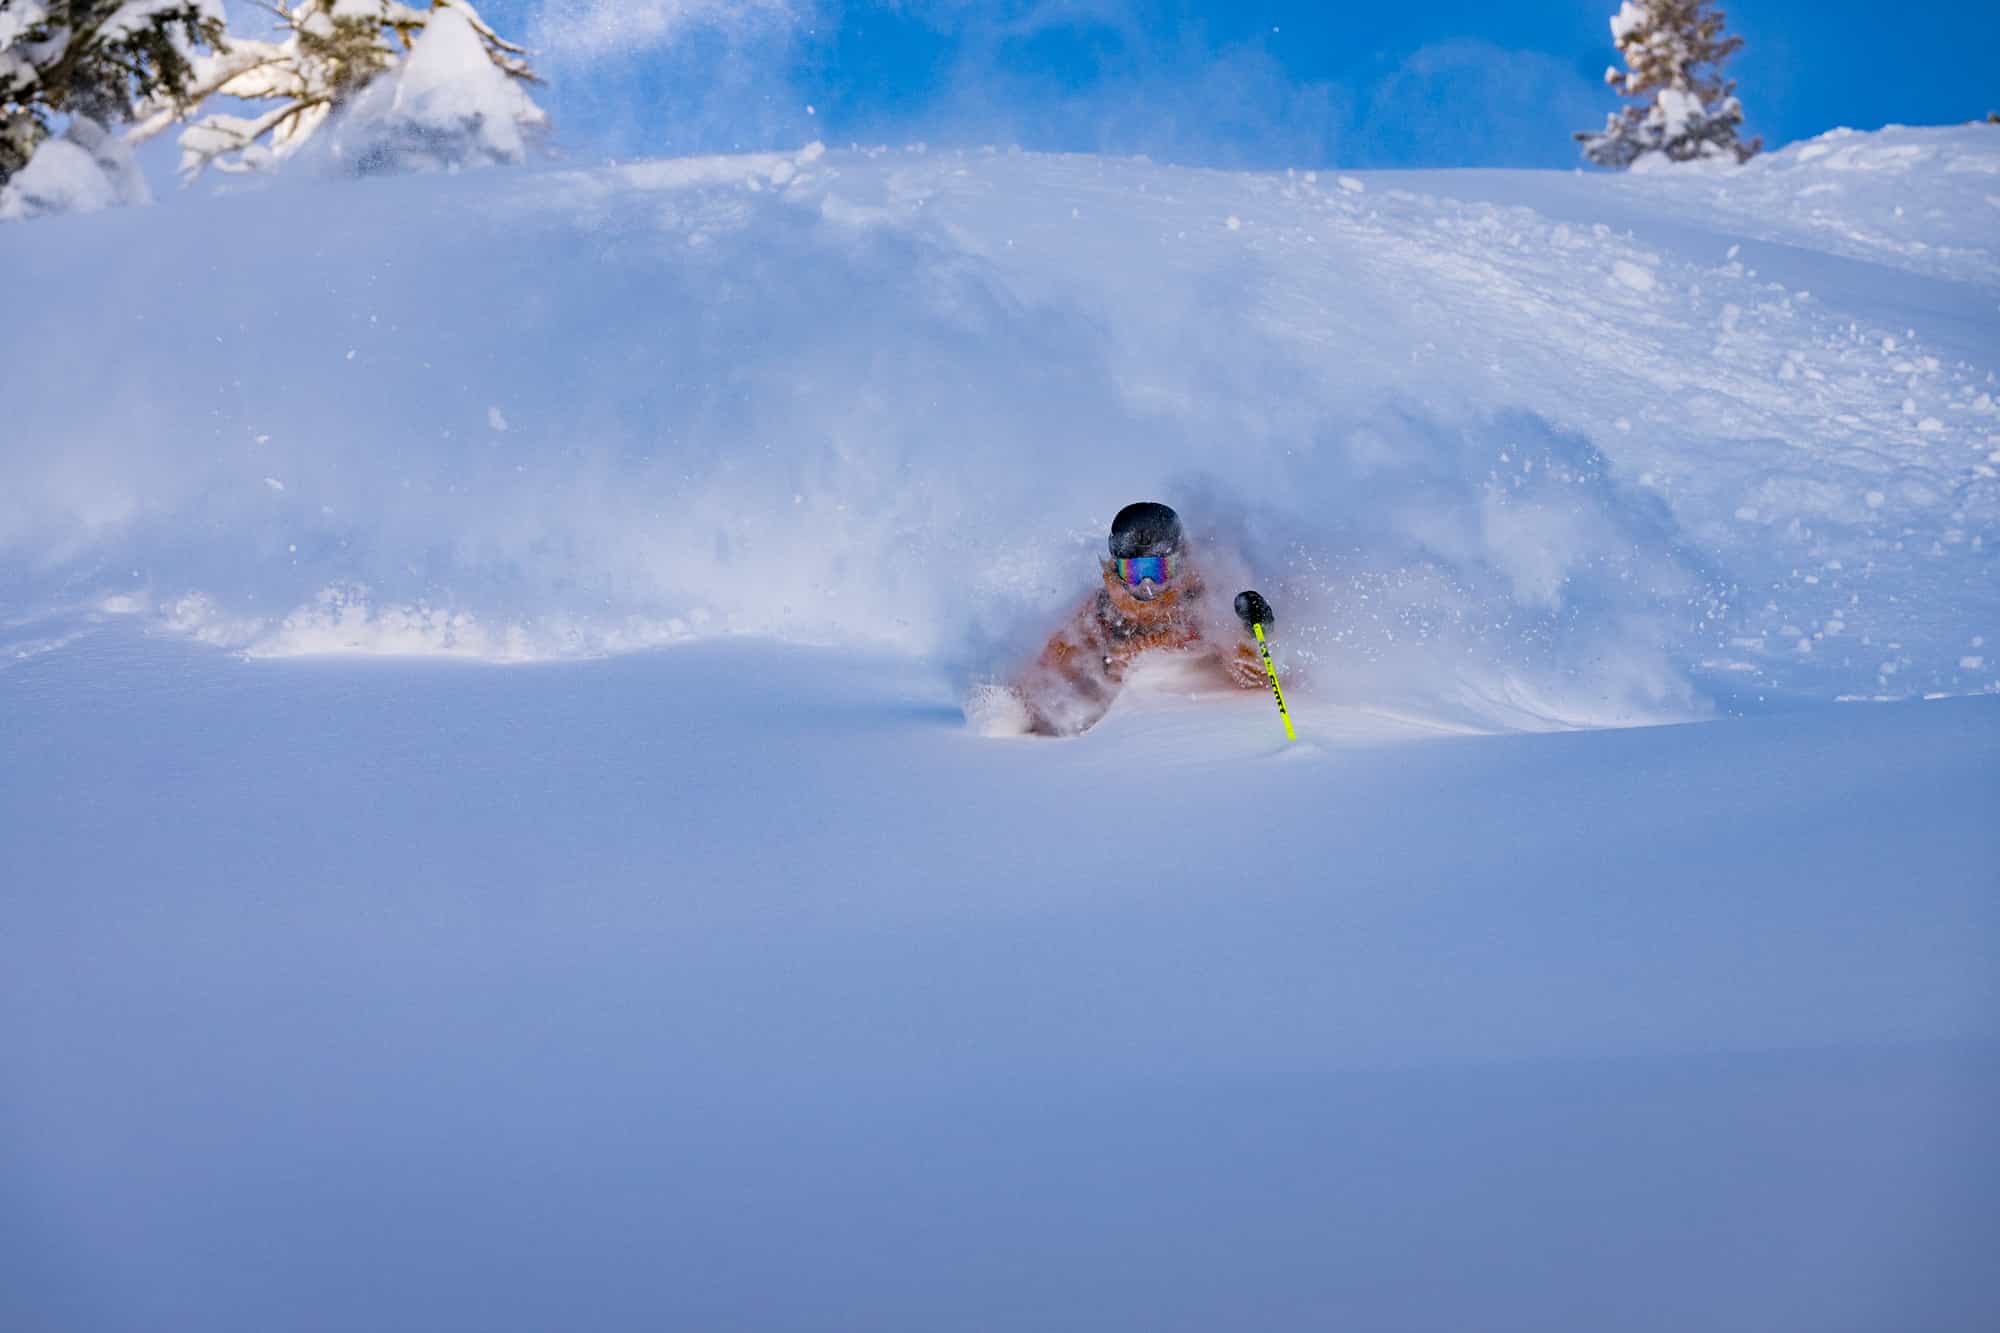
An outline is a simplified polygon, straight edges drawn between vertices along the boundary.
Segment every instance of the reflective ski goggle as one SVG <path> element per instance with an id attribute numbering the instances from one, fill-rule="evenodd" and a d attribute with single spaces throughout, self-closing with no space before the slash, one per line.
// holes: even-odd
<path id="1" fill-rule="evenodd" d="M 1137 588 L 1146 580 L 1151 579 L 1155 584 L 1163 585 L 1172 579 L 1176 569 L 1177 557 L 1173 555 L 1116 559 L 1113 563 L 1116 574 L 1128 587 Z"/>

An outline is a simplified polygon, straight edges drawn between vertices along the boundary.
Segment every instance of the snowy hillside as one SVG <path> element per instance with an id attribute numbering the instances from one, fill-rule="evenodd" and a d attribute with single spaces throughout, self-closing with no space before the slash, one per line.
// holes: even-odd
<path id="1" fill-rule="evenodd" d="M 273 181 L 135 210 L 0 227 L 0 292 L 35 315 L 0 332 L 0 1329 L 509 1329 L 1987 1329 L 2000 1323 L 2000 898 L 2000 225 L 2000 131 L 1971 128 L 1829 135 L 1727 172 L 1239 174 L 1017 152 L 839 151 L 352 182 Z M 1286 745 L 1267 695 L 1194 696 L 1169 670 L 1145 672 L 1096 730 L 1067 742 L 987 738 L 965 723 L 967 689 L 1017 664 L 1092 581 L 1111 513 L 1143 497 L 1177 505 L 1229 584 L 1268 592 L 1301 739 Z"/>
<path id="2" fill-rule="evenodd" d="M 1212 526 L 1280 600 L 1297 662 L 1355 701 L 1381 687 L 1472 700 L 1498 720 L 1672 718 L 1755 699 L 1981 693 L 2000 680 L 1977 638 L 2000 633 L 1992 556 L 1999 446 L 1994 233 L 2000 140 L 1978 127 L 1837 137 L 1796 147 L 1725 177 L 1573 177 L 1529 173 L 1243 176 L 1086 158 L 896 152 L 651 163 L 622 168 L 291 188 L 0 234 L 9 287 L 27 306 L 99 313 L 11 327 L 0 356 L 15 384 L 0 542 L 26 611 L 13 634 L 42 639 L 96 613 L 128 612 L 249 652 L 426 651 L 512 659 L 601 653 L 723 633 L 898 647 L 979 672 L 1067 600 L 1110 511 L 1155 491 Z"/>

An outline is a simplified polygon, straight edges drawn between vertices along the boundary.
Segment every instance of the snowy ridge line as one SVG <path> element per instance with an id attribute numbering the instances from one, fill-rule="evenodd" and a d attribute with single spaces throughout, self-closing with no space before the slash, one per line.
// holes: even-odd
<path id="1" fill-rule="evenodd" d="M 1229 573 L 1280 596 L 1285 662 L 1335 701 L 1510 726 L 1669 720 L 1768 699 L 1990 692 L 2000 511 L 1995 302 L 1970 260 L 1911 296 L 1897 270 L 1759 246 L 1752 231 L 1798 229 L 1786 203 L 1878 148 L 1896 150 L 1898 197 L 1948 200 L 2000 152 L 1981 131 L 1902 131 L 1725 180 L 1757 228 L 1703 211 L 1724 179 L 1688 172 L 1630 182 L 1540 173 L 1243 174 L 1021 152 L 823 151 L 263 191 L 46 234 L 34 258 L 0 235 L 0 269 L 23 295 L 117 290 L 137 339 L 83 316 L 0 334 L 0 354 L 23 371 L 0 524 L 10 603 L 62 606 L 84 585 L 169 629 L 245 654 L 409 653 L 520 661 L 609 654 L 727 634 L 918 653 L 971 680 L 1004 671 L 1087 584 L 1108 514 L 1140 492 L 1177 502 Z M 245 245 L 198 290 L 156 278 L 206 261 L 214 221 L 280 235 L 311 213 L 318 241 L 304 254 Z M 1929 206 L 1906 213 L 1929 264 L 1957 243 Z M 105 251 L 122 227 L 147 243 Z"/>
<path id="2" fill-rule="evenodd" d="M 1755 159 L 1740 171 L 1702 167 L 1633 173 L 1621 186 L 1654 207 L 1680 215 L 1726 219 L 1756 238 L 1803 244 L 1916 272 L 2000 286 L 2000 251 L 1993 239 L 2000 224 L 2000 163 L 1979 134 L 1991 138 L 1991 129 L 1971 126 L 1971 134 L 1893 126 L 1867 134 L 1842 127 Z"/>

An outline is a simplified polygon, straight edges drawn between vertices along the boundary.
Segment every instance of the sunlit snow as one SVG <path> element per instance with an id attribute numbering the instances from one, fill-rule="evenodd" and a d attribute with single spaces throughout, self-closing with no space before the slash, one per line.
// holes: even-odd
<path id="1" fill-rule="evenodd" d="M 287 179 L 0 231 L 0 293 L 39 316 L 0 325 L 0 1222 L 0 1327 L 65 1329 L 1031 1328 L 1986 1328 L 1996 1321 L 2000 831 L 2000 580 L 2000 263 L 1992 221 L 2000 132 L 1980 127 L 1827 135 L 1726 172 L 1238 174 L 1091 157 L 857 148 L 345 182 Z M 1286 744 L 1268 694 L 1192 692 L 1168 669 L 1142 673 L 1098 728 L 1072 741 L 1008 738 L 993 691 L 1092 582 L 1110 514 L 1136 498 L 1174 503 L 1227 586 L 1265 591 L 1300 740 Z"/>

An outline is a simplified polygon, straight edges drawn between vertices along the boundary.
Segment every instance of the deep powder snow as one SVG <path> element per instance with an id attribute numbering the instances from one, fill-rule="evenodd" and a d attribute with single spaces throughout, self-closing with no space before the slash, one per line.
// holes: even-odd
<path id="1" fill-rule="evenodd" d="M 1177 503 L 1233 573 L 1271 593 L 1286 624 L 1285 666 L 1331 696 L 1501 727 L 1662 720 L 1776 700 L 1962 694 L 1996 689 L 2000 599 L 1993 572 L 2000 423 L 1991 355 L 2000 322 L 1990 244 L 1963 220 L 2000 162 L 1991 134 L 1977 128 L 1828 136 L 1725 174 L 1609 178 L 1511 172 L 1245 175 L 1022 153 L 824 152 L 336 186 L 294 185 L 0 235 L 10 288 L 26 303 L 118 315 L 16 324 L 0 335 L 11 386 L 0 544 L 16 653 L 125 613 L 250 653 L 446 653 L 505 660 L 591 655 L 726 634 L 918 652 L 968 681 L 1005 669 L 1088 580 L 1108 514 L 1141 496 Z M 217 224 L 250 239 L 220 253 Z"/>

